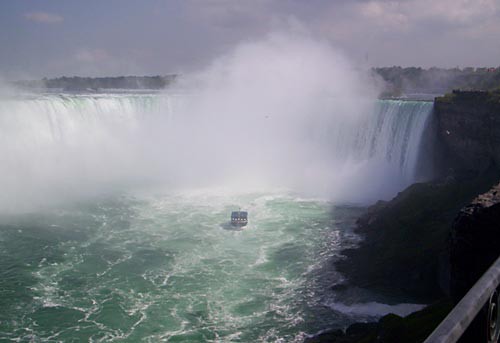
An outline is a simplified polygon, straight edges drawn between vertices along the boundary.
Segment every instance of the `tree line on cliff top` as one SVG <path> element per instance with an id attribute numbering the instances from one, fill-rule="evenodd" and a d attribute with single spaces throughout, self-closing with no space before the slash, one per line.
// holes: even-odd
<path id="1" fill-rule="evenodd" d="M 461 69 L 457 68 L 448 69 L 436 68 L 425 69 L 416 67 L 403 68 L 398 66 L 393 67 L 375 68 L 373 69 L 376 74 L 380 75 L 385 82 L 385 95 L 391 96 L 398 96 L 410 93 L 427 93 L 442 94 L 450 92 L 454 89 L 469 90 L 491 90 L 500 88 L 500 67 L 494 68 L 474 68 L 470 67 Z"/>
<path id="2" fill-rule="evenodd" d="M 67 91 L 95 90 L 104 89 L 130 89 L 134 90 L 141 89 L 162 89 L 166 87 L 175 80 L 176 75 L 158 76 L 129 76 L 107 77 L 94 77 L 96 78 L 75 76 L 69 77 L 65 76 L 51 79 L 45 78 L 38 80 L 27 80 L 14 82 L 15 85 L 23 88 L 40 89 L 61 89 Z"/>
<path id="3" fill-rule="evenodd" d="M 435 68 L 424 69 L 419 67 L 406 67 L 395 66 L 391 67 L 372 68 L 373 73 L 383 79 L 385 88 L 382 96 L 399 96 L 414 93 L 425 93 L 444 94 L 454 89 L 471 90 L 490 90 L 500 88 L 500 67 L 494 68 L 453 68 L 449 69 Z M 129 76 L 107 77 L 82 77 L 76 76 L 68 77 L 64 76 L 56 78 L 44 78 L 40 80 L 32 80 L 14 81 L 15 85 L 25 88 L 75 90 L 124 89 L 162 89 L 169 86 L 179 75 L 172 74 L 161 76 Z"/>

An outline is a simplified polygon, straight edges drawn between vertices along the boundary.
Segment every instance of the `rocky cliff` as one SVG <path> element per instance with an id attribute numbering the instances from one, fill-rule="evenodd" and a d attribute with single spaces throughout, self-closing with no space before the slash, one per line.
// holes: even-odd
<path id="1" fill-rule="evenodd" d="M 468 204 L 479 194 L 485 192 L 500 179 L 500 92 L 456 91 L 451 94 L 436 98 L 434 112 L 433 149 L 440 177 L 432 182 L 414 184 L 387 203 L 381 202 L 370 208 L 358 222 L 358 231 L 365 239 L 358 249 L 345 251 L 346 258 L 337 264 L 337 268 L 349 277 L 350 282 L 358 286 L 373 288 L 388 294 L 411 298 L 415 301 L 432 301 L 447 293 L 449 278 L 448 245 L 452 223 L 460 209 Z"/>
<path id="2" fill-rule="evenodd" d="M 465 294 L 500 255 L 500 183 L 487 192 L 479 196 L 475 199 L 467 206 L 462 209 L 453 224 L 451 232 L 450 251 L 451 279 L 450 288 L 451 294 L 456 301 L 460 300 Z"/>
<path id="3" fill-rule="evenodd" d="M 408 282 L 414 280 L 415 287 L 432 291 L 432 282 L 437 289 L 438 282 L 435 276 L 422 274 L 420 263 L 427 263 L 437 268 L 436 252 L 445 251 L 448 244 L 450 252 L 450 282 L 451 298 L 444 298 L 429 306 L 404 318 L 391 314 L 383 317 L 376 323 L 356 323 L 344 330 L 332 330 L 307 339 L 306 343 L 318 343 L 335 342 L 340 343 L 373 342 L 387 343 L 396 342 L 422 342 L 444 318 L 457 302 L 461 299 L 480 277 L 500 255 L 500 183 L 488 191 L 476 197 L 459 211 L 453 222 L 443 226 L 441 231 L 430 235 L 428 230 L 423 229 L 418 231 L 420 238 L 416 237 L 414 233 L 407 231 L 403 224 L 401 229 L 411 243 L 399 242 L 397 236 L 392 237 L 392 242 L 403 248 L 396 257 L 393 247 L 388 247 L 394 260 L 385 260 L 385 267 L 381 270 L 379 264 L 381 260 L 376 258 L 373 252 L 368 254 L 367 246 L 379 245 L 372 235 L 367 236 L 367 244 L 363 245 L 357 254 L 353 255 L 355 259 L 368 258 L 375 259 L 369 268 L 360 268 L 356 263 L 352 264 L 356 274 L 360 272 L 372 282 L 372 287 L 385 283 L 385 287 L 396 289 L 402 286 L 409 295 L 413 292 Z M 388 212 L 399 220 L 405 216 L 400 206 L 408 201 L 417 201 L 425 194 L 430 198 L 440 194 L 448 193 L 453 197 L 457 196 L 456 190 L 464 185 L 459 182 L 452 185 L 424 184 L 412 186 L 389 203 L 377 203 L 359 222 L 362 227 L 375 225 L 381 229 L 380 220 L 387 221 Z M 477 337 L 485 336 L 485 319 L 486 311 L 482 311 L 463 336 L 461 342 L 478 342 Z M 409 263 L 407 273 L 397 273 L 392 276 L 383 270 L 392 270 L 401 272 L 402 265 L 398 259 L 404 258 L 403 264 L 408 264 L 408 256 L 413 254 L 415 260 Z M 372 276 L 363 270 L 375 268 L 377 273 L 383 272 L 385 279 Z M 436 199 L 432 207 L 440 203 L 451 204 L 450 199 Z M 415 255 L 415 250 L 409 246 L 413 245 L 422 251 L 422 256 Z M 481 184 L 470 184 L 470 192 Z M 425 276 L 420 280 L 413 276 L 419 274 Z M 381 240 L 388 244 L 388 236 Z M 389 233 L 382 228 L 384 236 Z M 421 244 L 425 239 L 427 246 Z M 404 249 L 409 249 L 413 251 L 409 253 Z M 419 219 L 428 220 L 424 216 Z M 444 244 L 443 239 L 449 243 Z"/>
<path id="4" fill-rule="evenodd" d="M 451 230 L 450 249 L 450 291 L 454 304 L 458 303 L 500 255 L 500 183 L 487 192 L 478 196 L 468 205 L 462 209 L 454 222 Z M 476 342 L 478 337 L 486 337 L 487 316 L 488 312 L 486 304 L 461 338 L 461 342 Z"/>
<path id="5" fill-rule="evenodd" d="M 403 342 L 408 343 L 416 343 L 423 342 L 433 330 L 443 319 L 452 308 L 452 304 L 447 300 L 442 300 L 417 312 L 411 314 L 403 318 L 394 314 L 389 314 L 383 317 L 377 323 L 354 323 L 345 330 L 333 330 L 324 332 L 318 335 L 307 338 L 304 343 L 399 343 Z"/>
<path id="6" fill-rule="evenodd" d="M 498 168 L 500 164 L 500 91 L 489 92 L 479 91 L 453 91 L 453 93 L 435 99 L 434 112 L 437 128 L 437 144 L 442 153 L 438 158 L 442 169 L 445 173 L 449 173 L 451 168 L 457 174 L 471 173 L 476 174 L 494 166 Z"/>
<path id="7" fill-rule="evenodd" d="M 357 222 L 357 232 L 365 238 L 358 248 L 344 251 L 346 258 L 336 264 L 337 269 L 347 277 L 349 284 L 372 289 L 391 297 L 396 301 L 433 302 L 448 293 L 449 276 L 448 245 L 452 223 L 458 212 L 480 193 L 488 190 L 500 177 L 498 170 L 491 169 L 473 178 L 454 177 L 432 182 L 415 184 L 397 195 L 394 199 L 386 203 L 380 202 L 372 207 Z"/>
<path id="8" fill-rule="evenodd" d="M 453 300 L 458 301 L 500 254 L 500 185 L 493 187 L 500 180 L 500 91 L 491 92 L 473 91 L 455 91 L 451 94 L 435 99 L 433 149 L 439 173 L 435 180 L 410 186 L 389 202 L 381 202 L 371 207 L 359 221 L 357 230 L 365 238 L 359 248 L 344 251 L 346 258 L 336 264 L 337 269 L 346 275 L 350 284 L 375 290 L 397 299 L 432 302 L 451 294 Z M 348 339 L 344 337 L 324 340 L 334 342 L 381 341 L 376 339 Z M 390 331 L 406 328 L 401 322 Z M 438 322 L 446 313 L 440 313 L 434 323 Z M 426 311 L 432 314 L 437 312 L 431 309 Z M 433 329 L 429 324 L 427 335 Z"/>

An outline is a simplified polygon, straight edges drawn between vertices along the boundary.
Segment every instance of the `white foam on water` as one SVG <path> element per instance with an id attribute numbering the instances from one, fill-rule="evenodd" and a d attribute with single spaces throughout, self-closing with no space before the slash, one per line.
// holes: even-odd
<path id="1" fill-rule="evenodd" d="M 220 337 L 251 337 L 265 341 L 299 341 L 308 325 L 317 325 L 308 317 L 317 310 L 310 299 L 328 289 L 314 273 L 331 260 L 341 247 L 353 245 L 354 238 L 329 219 L 332 202 L 359 202 L 388 197 L 415 180 L 420 141 L 433 104 L 419 102 L 377 101 L 364 76 L 355 71 L 347 60 L 326 43 L 307 38 L 276 35 L 262 41 L 243 44 L 198 75 L 186 77 L 184 85 L 190 94 L 52 95 L 0 100 L 0 163 L 4 167 L 0 174 L 0 212 L 33 211 L 51 203 L 57 207 L 115 193 L 134 195 L 117 201 L 126 203 L 126 209 L 107 204 L 98 208 L 88 229 L 89 238 L 56 247 L 66 251 L 65 262 L 39 261 L 34 289 L 36 306 L 63 306 L 86 311 L 81 323 L 95 328 L 94 340 L 126 340 L 152 323 L 162 328 L 151 340 L 166 340 L 171 336 L 195 334 L 215 327 Z M 388 311 L 402 311 L 414 305 L 394 306 L 371 303 L 353 305 L 333 304 L 349 316 L 372 316 Z M 249 211 L 250 224 L 241 231 L 224 230 L 230 211 L 239 207 Z M 133 318 L 119 330 L 100 316 L 111 301 L 118 302 L 116 311 Z M 59 292 L 61 279 L 80 267 L 85 278 L 64 292 Z M 93 265 L 102 248 L 114 257 Z M 283 331 L 295 327 L 293 337 Z M 254 306 L 252 313 L 246 312 L 245 305 Z M 265 326 L 273 320 L 274 330 Z M 87 302 L 76 299 L 84 294 Z"/>
<path id="2" fill-rule="evenodd" d="M 351 304 L 349 305 L 338 302 L 334 302 L 327 305 L 336 311 L 353 316 L 380 317 L 391 313 L 396 314 L 400 316 L 406 316 L 416 311 L 423 309 L 426 305 L 422 304 L 418 304 L 404 303 L 393 305 L 375 302 L 359 303 Z"/>

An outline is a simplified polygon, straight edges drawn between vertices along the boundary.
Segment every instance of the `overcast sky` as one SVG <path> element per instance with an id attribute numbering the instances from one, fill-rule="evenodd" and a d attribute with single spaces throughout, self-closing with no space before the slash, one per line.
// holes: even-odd
<path id="1" fill-rule="evenodd" d="M 272 32 L 299 28 L 320 39 L 326 40 L 356 62 L 376 66 L 390 66 L 394 65 L 431 67 L 500 66 L 500 0 L 403 0 L 399 1 L 377 0 L 364 1 L 332 0 L 172 0 L 155 1 L 115 0 L 47 1 L 36 0 L 14 1 L 0 1 L 0 76 L 7 78 L 53 77 L 63 75 L 150 75 L 186 72 L 206 65 L 215 57 L 228 51 L 239 42 L 257 40 Z"/>

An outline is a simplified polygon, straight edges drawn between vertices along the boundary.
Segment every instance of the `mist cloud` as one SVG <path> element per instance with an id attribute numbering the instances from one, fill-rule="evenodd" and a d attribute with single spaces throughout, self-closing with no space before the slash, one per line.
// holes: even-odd
<path id="1" fill-rule="evenodd" d="M 2 170 L 0 180 L 2 191 L 0 206 L 18 208 L 49 202 L 66 202 L 113 191 L 125 192 L 144 188 L 178 190 L 206 187 L 220 187 L 239 191 L 276 188 L 285 188 L 305 194 L 329 197 L 335 193 L 339 176 L 343 171 L 337 157 L 332 152 L 330 131 L 342 123 L 348 126 L 362 116 L 370 115 L 376 94 L 368 74 L 353 67 L 348 60 L 328 43 L 304 34 L 276 33 L 259 40 L 238 44 L 231 52 L 216 59 L 202 71 L 184 76 L 177 86 L 155 100 L 130 96 L 43 97 L 39 99 L 16 99 L 0 104 Z"/>
<path id="2" fill-rule="evenodd" d="M 238 45 L 233 52 L 217 59 L 208 69 L 180 80 L 180 89 L 188 89 L 197 94 L 181 118 L 189 118 L 187 124 L 196 123 L 190 131 L 190 147 L 193 151 L 186 155 L 208 174 L 212 174 L 221 183 L 233 182 L 241 187 L 249 185 L 282 186 L 317 193 L 326 190 L 331 183 L 332 164 L 330 147 L 324 133 L 337 121 L 347 122 L 360 116 L 367 115 L 376 96 L 375 90 L 366 74 L 354 68 L 345 57 L 326 42 L 314 39 L 306 34 L 290 34 L 279 33 L 270 35 L 265 39 Z M 202 167 L 205 159 L 211 162 L 209 166 Z"/>

